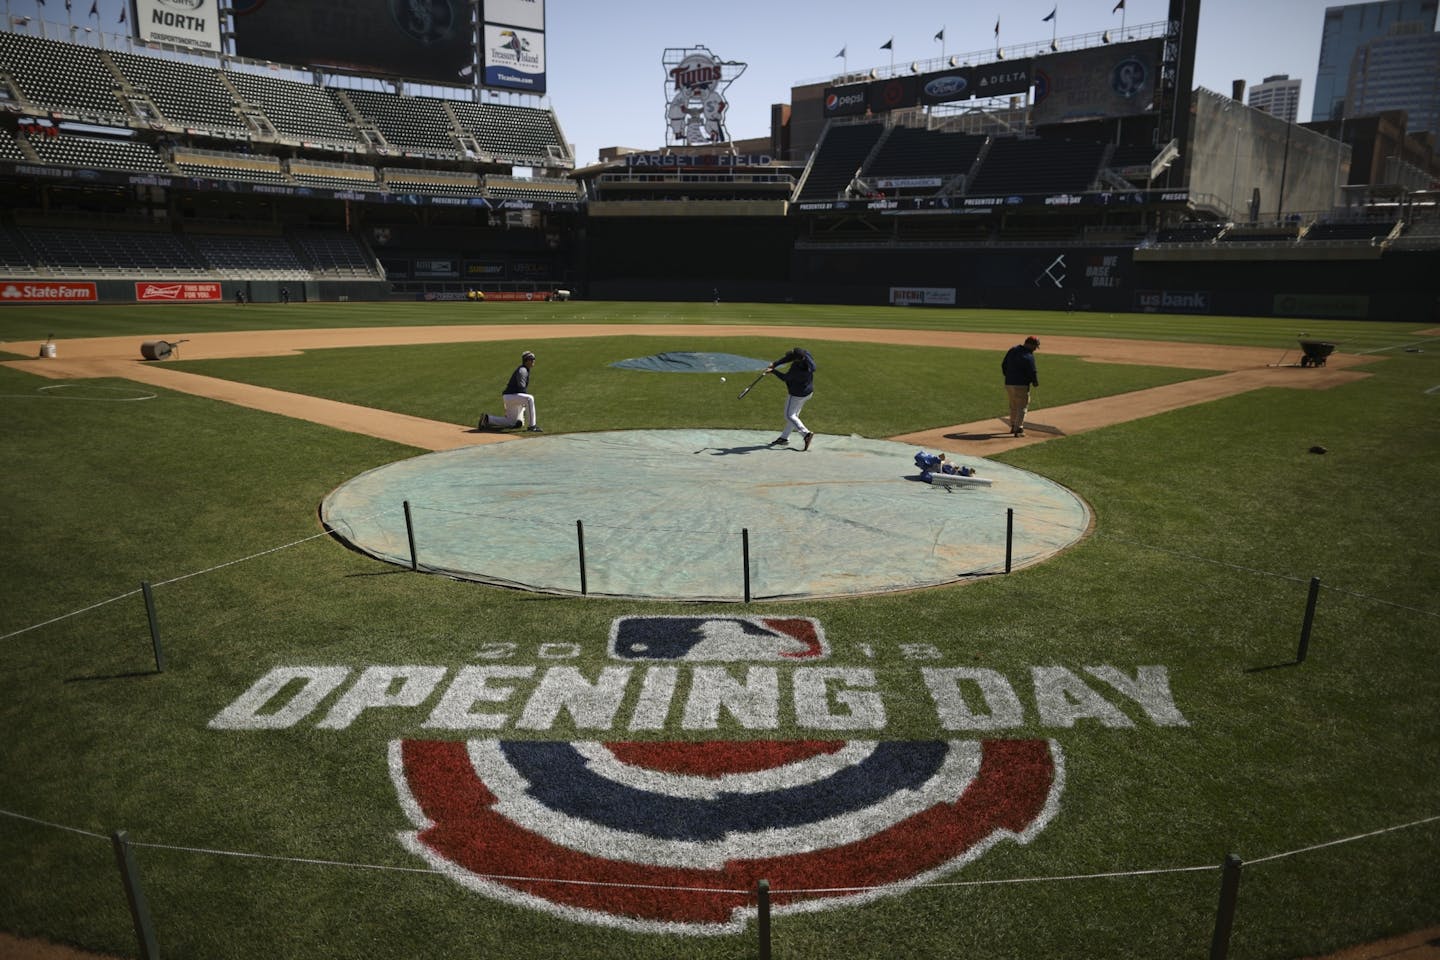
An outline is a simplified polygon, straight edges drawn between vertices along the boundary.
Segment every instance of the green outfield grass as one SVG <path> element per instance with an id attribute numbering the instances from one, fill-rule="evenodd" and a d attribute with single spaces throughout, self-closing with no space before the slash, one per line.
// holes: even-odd
<path id="1" fill-rule="evenodd" d="M 762 613 L 819 619 L 839 665 L 872 669 L 888 720 L 882 730 L 836 730 L 819 737 L 910 741 L 977 737 L 943 729 L 918 671 L 925 666 L 987 668 L 1009 680 L 1024 710 L 1024 724 L 986 736 L 1053 739 L 1064 754 L 1065 785 L 1054 820 L 1027 845 L 1004 843 L 934 884 L 871 903 L 773 919 L 775 957 L 1164 958 L 1208 955 L 1225 854 L 1246 859 L 1230 956 L 1287 960 L 1440 922 L 1440 821 L 1307 850 L 1440 814 L 1440 519 L 1435 504 L 1440 453 L 1440 349 L 1416 324 L 726 304 L 257 305 L 165 310 L 98 307 L 0 310 L 0 340 L 190 333 L 205 330 L 480 322 L 517 325 L 506 342 L 320 351 L 277 359 L 172 362 L 183 369 L 468 425 L 498 391 L 523 346 L 537 349 L 536 389 L 547 431 L 775 426 L 778 391 L 735 400 L 736 380 L 615 370 L 610 361 L 666 350 L 708 349 L 772 359 L 811 324 L 1168 339 L 1293 349 L 1299 331 L 1380 355 L 1366 379 L 1327 391 L 1269 389 L 1015 450 L 999 458 L 1070 486 L 1094 509 L 1094 535 L 1049 563 L 958 587 L 844 601 L 712 606 L 564 598 L 497 589 L 389 568 L 319 535 L 318 502 L 347 478 L 420 450 L 121 380 L 55 382 L 0 367 L 3 526 L 0 829 L 0 929 L 129 957 L 137 949 L 108 834 L 129 832 L 164 956 L 197 958 L 314 957 L 740 958 L 756 955 L 755 933 L 700 937 L 624 932 L 499 902 L 423 868 L 395 837 L 411 827 L 386 770 L 393 739 L 464 739 L 423 725 L 439 692 L 419 706 L 370 710 L 341 730 L 317 725 L 330 704 L 286 730 L 213 730 L 210 720 L 274 666 L 441 665 L 571 666 L 598 675 L 612 619 L 625 615 Z M 883 436 L 993 416 L 1003 402 L 992 352 L 816 343 L 821 372 L 806 417 L 818 431 Z M 1108 698 L 1133 726 L 1046 724 L 1037 709 L 1032 667 L 1163 666 L 1184 725 L 1162 725 L 1112 690 Z M 1041 352 L 1040 408 L 1206 375 L 1201 371 L 1086 363 Z M 565 712 L 546 728 L 471 732 L 517 740 L 814 739 L 818 734 L 785 709 L 776 729 L 748 729 L 726 714 L 715 731 L 592 729 Z M 792 325 L 793 338 L 675 341 L 645 332 L 648 322 L 739 322 Z M 636 322 L 635 335 L 527 343 L 525 328 L 570 321 Z M 157 674 L 139 584 L 152 581 L 167 668 Z M 1294 663 L 1310 577 L 1322 583 L 1307 661 Z"/>

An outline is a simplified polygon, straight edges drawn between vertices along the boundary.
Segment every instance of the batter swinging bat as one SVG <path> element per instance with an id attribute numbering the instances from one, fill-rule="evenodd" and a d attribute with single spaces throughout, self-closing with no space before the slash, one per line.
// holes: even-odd
<path id="1" fill-rule="evenodd" d="M 762 371 L 760 375 L 756 377 L 754 381 L 742 390 L 736 399 L 743 399 L 750 391 L 769 371 L 767 369 L 766 371 Z"/>

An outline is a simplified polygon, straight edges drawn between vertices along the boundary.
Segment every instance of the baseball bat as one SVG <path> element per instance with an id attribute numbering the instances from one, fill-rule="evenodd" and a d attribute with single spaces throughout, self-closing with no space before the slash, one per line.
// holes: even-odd
<path id="1" fill-rule="evenodd" d="M 762 372 L 759 376 L 740 392 L 736 399 L 743 399 L 751 390 L 769 371 L 767 370 Z"/>

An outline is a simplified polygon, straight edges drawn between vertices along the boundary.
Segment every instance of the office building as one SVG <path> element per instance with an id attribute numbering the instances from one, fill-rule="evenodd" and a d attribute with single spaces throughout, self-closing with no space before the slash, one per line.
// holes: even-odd
<path id="1" fill-rule="evenodd" d="M 1390 32 L 1361 46 L 1353 58 L 1346 91 L 1346 117 L 1366 116 L 1389 110 L 1404 110 L 1407 114 L 1406 130 L 1412 136 L 1426 131 L 1440 136 L 1440 34 L 1420 23 L 1408 22 L 1394 25 Z"/>
<path id="2" fill-rule="evenodd" d="M 1301 93 L 1301 79 L 1291 79 L 1287 74 L 1265 77 L 1261 83 L 1249 87 L 1247 103 L 1251 107 L 1262 110 L 1276 117 L 1292 123 L 1296 122 L 1297 118 Z"/>
<path id="3" fill-rule="evenodd" d="M 1433 33 L 1437 18 L 1437 0 L 1381 0 L 1375 2 L 1329 7 L 1325 12 L 1312 107 L 1311 120 L 1341 119 L 1346 113 L 1345 98 L 1355 55 L 1364 45 L 1387 35 L 1392 27 L 1400 23 L 1417 22 Z"/>

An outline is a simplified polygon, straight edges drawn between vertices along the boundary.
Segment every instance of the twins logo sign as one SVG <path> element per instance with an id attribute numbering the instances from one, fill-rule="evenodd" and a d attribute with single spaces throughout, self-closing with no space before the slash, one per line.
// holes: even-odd
<path id="1" fill-rule="evenodd" d="M 893 896 L 954 871 L 1003 840 L 1027 843 L 1056 815 L 1064 778 L 1060 746 L 1048 739 L 919 740 L 821 739 L 680 742 L 676 741 L 475 739 L 466 741 L 392 740 L 389 769 L 402 806 L 415 828 L 399 834 L 404 847 L 462 885 L 492 897 L 579 921 L 643 932 L 708 935 L 740 932 L 752 915 L 756 881 L 769 880 L 773 913 L 817 911 Z M 803 617 L 661 617 L 622 617 L 612 624 L 607 653 L 615 661 L 644 663 L 640 698 L 672 696 L 682 665 L 744 662 L 752 675 L 774 675 L 769 663 L 815 664 L 831 655 L 820 623 Z"/>

